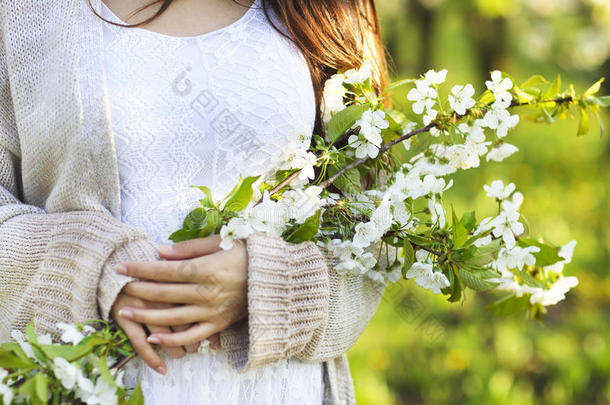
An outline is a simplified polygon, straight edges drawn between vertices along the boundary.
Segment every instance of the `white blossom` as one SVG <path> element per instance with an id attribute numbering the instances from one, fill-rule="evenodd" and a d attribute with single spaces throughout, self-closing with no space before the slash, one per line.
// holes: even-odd
<path id="1" fill-rule="evenodd" d="M 55 375 L 60 381 L 64 387 L 68 390 L 72 390 L 75 386 L 81 373 L 80 369 L 63 358 L 57 356 L 54 360 L 54 367 L 53 371 Z"/>
<path id="2" fill-rule="evenodd" d="M 438 225 L 440 228 L 444 228 L 446 224 L 446 217 L 444 209 L 440 203 L 436 203 L 434 199 L 429 200 L 429 208 L 431 215 L 431 219 L 433 223 Z"/>
<path id="3" fill-rule="evenodd" d="M 489 108 L 483 119 L 475 120 L 478 125 L 492 129 L 497 130 L 501 123 L 506 121 L 510 121 L 510 114 L 507 109 L 510 105 L 510 101 L 496 100 Z"/>
<path id="4" fill-rule="evenodd" d="M 359 160 L 367 156 L 373 159 L 377 157 L 379 153 L 379 146 L 373 143 L 368 142 L 360 137 L 356 135 L 351 135 L 348 140 L 349 145 L 355 149 L 355 155 Z"/>
<path id="5" fill-rule="evenodd" d="M 537 289 L 531 296 L 529 301 L 533 304 L 540 304 L 544 306 L 554 305 L 565 299 L 565 294 L 571 289 L 578 285 L 578 279 L 575 277 L 561 277 L 548 289 Z"/>
<path id="6" fill-rule="evenodd" d="M 563 260 L 560 261 L 549 266 L 546 266 L 545 269 L 548 272 L 552 272 L 556 274 L 561 274 L 565 265 L 571 263 L 573 256 L 574 251 L 577 241 L 573 240 L 568 243 L 560 248 L 558 254 Z"/>
<path id="7" fill-rule="evenodd" d="M 305 189 L 294 190 L 284 193 L 284 197 L 279 201 L 288 208 L 289 217 L 295 220 L 299 224 L 303 223 L 312 216 L 323 206 L 324 202 L 320 197 L 321 192 L 323 191 L 321 187 L 317 186 L 310 186 Z"/>
<path id="8" fill-rule="evenodd" d="M 491 73 L 491 81 L 486 81 L 486 85 L 489 90 L 494 94 L 496 100 L 508 101 L 509 102 L 513 99 L 509 91 L 513 88 L 513 82 L 508 78 L 502 78 L 502 73 L 496 70 Z"/>
<path id="9" fill-rule="evenodd" d="M 514 183 L 510 183 L 509 185 L 505 186 L 502 180 L 495 180 L 489 185 L 485 185 L 484 189 L 489 197 L 498 199 L 499 200 L 505 200 L 515 191 L 516 187 Z"/>
<path id="10" fill-rule="evenodd" d="M 523 248 L 515 246 L 512 248 L 502 248 L 498 254 L 498 258 L 494 263 L 495 267 L 500 271 L 504 271 L 512 269 L 517 269 L 522 270 L 525 265 L 531 266 L 535 264 L 536 260 L 533 254 L 540 251 L 540 248 L 535 246 Z"/>
<path id="11" fill-rule="evenodd" d="M 522 203 L 523 205 L 524 198 L 523 194 L 519 192 L 515 192 L 510 199 L 505 199 L 507 200 L 502 201 L 501 206 L 503 211 L 510 212 L 517 212 L 520 210 Z"/>
<path id="12" fill-rule="evenodd" d="M 366 60 L 359 69 L 352 69 L 348 70 L 344 73 L 345 79 L 345 83 L 352 84 L 358 84 L 363 83 L 370 79 L 372 75 L 372 68 L 369 62 Z"/>
<path id="13" fill-rule="evenodd" d="M 497 134 L 498 138 L 503 138 L 507 136 L 509 130 L 517 126 L 520 120 L 518 115 L 503 114 L 499 118 L 497 129 Z"/>
<path id="14" fill-rule="evenodd" d="M 467 110 L 473 107 L 477 102 L 472 98 L 475 93 L 475 88 L 470 84 L 464 85 L 457 85 L 452 88 L 452 94 L 448 96 L 448 98 L 451 108 L 459 115 L 465 115 Z"/>
<path id="15" fill-rule="evenodd" d="M 413 218 L 411 214 L 407 209 L 404 200 L 400 200 L 392 202 L 392 213 L 394 218 L 396 222 L 404 228 L 412 228 L 412 220 Z"/>
<path id="16" fill-rule="evenodd" d="M 365 112 L 359 120 L 355 123 L 354 127 L 360 127 L 359 135 L 352 135 L 348 140 L 349 145 L 356 149 L 356 157 L 360 159 L 368 155 L 371 159 L 377 157 L 383 140 L 381 135 L 381 131 L 389 127 L 389 123 L 385 118 L 385 113 L 382 111 L 374 111 L 371 109 Z"/>
<path id="17" fill-rule="evenodd" d="M 93 332 L 94 330 L 91 326 L 87 325 L 84 326 L 83 329 L 84 334 L 79 331 L 76 325 L 75 325 L 61 322 L 57 324 L 58 329 L 62 330 L 61 340 L 66 343 L 70 343 L 76 345 L 84 338 L 86 334 Z"/>
<path id="18" fill-rule="evenodd" d="M 220 248 L 224 250 L 228 250 L 232 249 L 234 245 L 234 241 L 240 239 L 244 239 L 251 235 L 253 231 L 252 227 L 246 219 L 237 217 L 231 219 L 228 223 L 221 228 L 220 235 L 222 240 L 220 244 Z"/>
<path id="19" fill-rule="evenodd" d="M 439 294 L 442 288 L 450 287 L 450 282 L 443 273 L 433 271 L 433 265 L 430 263 L 415 262 L 406 274 L 407 279 L 414 279 L 415 283 L 421 287 L 431 290 L 435 294 Z"/>
<path id="20" fill-rule="evenodd" d="M 371 243 L 377 241 L 379 233 L 377 225 L 373 222 L 361 222 L 356 225 L 355 229 L 355 233 L 353 241 L 354 246 L 362 248 L 368 247 Z"/>
<path id="21" fill-rule="evenodd" d="M 416 114 L 420 115 L 426 110 L 431 110 L 436 103 L 436 99 L 438 95 L 437 91 L 433 88 L 426 82 L 421 80 L 415 82 L 416 87 L 411 90 L 407 95 L 407 99 L 414 102 L 413 106 L 413 110 Z"/>
<path id="22" fill-rule="evenodd" d="M 250 208 L 247 212 L 247 220 L 254 230 L 265 233 L 271 236 L 279 237 L 284 231 L 289 220 L 289 212 L 288 207 L 284 204 L 273 201 L 270 197 L 269 191 L 264 191 L 262 202 Z"/>
<path id="23" fill-rule="evenodd" d="M 439 85 L 445 82 L 447 76 L 448 70 L 444 69 L 438 72 L 434 70 L 430 70 L 425 74 L 423 79 L 422 81 L 431 86 L 435 85 Z"/>
<path id="24" fill-rule="evenodd" d="M 37 361 L 37 359 L 33 351 L 31 344 L 27 341 L 25 336 L 21 331 L 17 330 L 12 330 L 11 332 L 11 336 L 19 345 L 24 352 L 28 357 Z"/>
<path id="25" fill-rule="evenodd" d="M 0 396 L 2 396 L 3 401 L 3 405 L 10 405 L 12 402 L 14 395 L 14 394 L 11 388 L 7 385 L 1 382 L 9 375 L 8 371 L 2 368 L 0 368 Z"/>
<path id="26" fill-rule="evenodd" d="M 491 150 L 487 155 L 486 160 L 488 161 L 492 160 L 497 162 L 501 162 L 515 153 L 519 150 L 516 146 L 507 143 L 503 143 L 503 144 Z"/>
<path id="27" fill-rule="evenodd" d="M 347 78 L 342 74 L 336 74 L 326 81 L 323 93 L 323 99 L 321 104 L 321 108 L 323 115 L 323 120 L 326 125 L 331 121 L 332 115 L 346 108 L 344 102 L 344 98 L 347 92 L 347 91 L 343 84 Z"/>
<path id="28" fill-rule="evenodd" d="M 393 222 L 393 218 L 391 210 L 390 203 L 384 202 L 375 210 L 371 216 L 371 221 L 376 225 L 378 232 L 382 235 L 386 233 L 391 227 Z"/>
<path id="29" fill-rule="evenodd" d="M 317 158 L 315 154 L 311 152 L 307 152 L 303 158 L 302 163 L 301 172 L 299 173 L 299 177 L 304 180 L 306 179 L 313 180 L 315 177 L 315 166 L 317 163 Z"/>
<path id="30" fill-rule="evenodd" d="M 106 382 L 103 378 L 99 377 L 95 383 L 83 376 L 78 379 L 78 385 L 77 394 L 81 400 L 85 402 L 88 405 L 115 405 L 118 403 L 118 399 L 116 395 L 116 388 Z"/>
<path id="31" fill-rule="evenodd" d="M 493 224 L 494 226 L 493 235 L 498 238 L 501 236 L 507 248 L 512 249 L 516 244 L 516 236 L 521 235 L 524 231 L 524 227 L 522 223 L 518 222 L 520 215 L 518 212 L 509 212 L 503 211 L 498 217 L 494 219 Z"/>

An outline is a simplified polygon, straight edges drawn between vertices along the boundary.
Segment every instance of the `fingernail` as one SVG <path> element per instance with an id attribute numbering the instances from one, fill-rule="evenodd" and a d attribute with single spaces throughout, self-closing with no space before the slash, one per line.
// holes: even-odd
<path id="1" fill-rule="evenodd" d="M 127 319 L 133 319 L 134 316 L 132 311 L 130 310 L 124 309 L 120 309 L 118 313 L 119 315 L 120 316 Z"/>
<path id="2" fill-rule="evenodd" d="M 119 264 L 115 266 L 115 270 L 120 274 L 126 275 L 127 273 L 127 267 L 123 264 Z"/>
<path id="3" fill-rule="evenodd" d="M 157 251 L 162 254 L 171 254 L 173 251 L 173 245 L 160 245 L 156 247 Z"/>
<path id="4" fill-rule="evenodd" d="M 156 370 L 158 373 L 165 376 L 167 372 L 167 370 L 165 366 L 159 366 Z"/>
<path id="5" fill-rule="evenodd" d="M 161 339 L 155 336 L 149 336 L 147 339 L 148 342 L 152 344 L 161 344 Z"/>

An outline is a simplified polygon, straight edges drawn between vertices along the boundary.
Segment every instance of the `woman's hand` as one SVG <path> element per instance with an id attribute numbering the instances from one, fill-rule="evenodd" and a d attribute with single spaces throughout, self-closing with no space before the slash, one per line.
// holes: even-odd
<path id="1" fill-rule="evenodd" d="M 167 367 L 159 355 L 146 339 L 147 335 L 144 325 L 139 324 L 126 319 L 120 316 L 121 311 L 126 307 L 133 308 L 167 308 L 170 306 L 166 304 L 151 303 L 130 295 L 125 292 L 126 286 L 118 296 L 111 310 L 111 314 L 120 327 L 124 330 L 127 336 L 130 340 L 135 350 L 149 366 L 161 374 L 165 375 L 167 371 Z M 168 347 L 164 349 L 166 353 L 172 357 L 179 358 L 185 355 L 185 349 L 181 347 Z M 147 324 L 146 327 L 150 333 L 163 332 L 172 332 L 168 327 Z"/>
<path id="2" fill-rule="evenodd" d="M 125 288 L 125 293 L 145 301 L 170 304 L 185 304 L 166 309 L 154 309 L 128 305 L 122 308 L 119 315 L 126 321 L 163 326 L 174 326 L 194 323 L 195 325 L 184 331 L 170 332 L 154 332 L 147 338 L 148 342 L 166 347 L 175 347 L 193 345 L 213 336 L 238 321 L 245 318 L 247 314 L 247 251 L 244 243 L 237 241 L 233 249 L 226 251 L 219 249 L 220 237 L 214 236 L 184 242 L 169 246 L 158 247 L 161 255 L 170 260 L 147 262 L 126 262 L 116 267 L 118 272 L 143 280 L 129 283 Z M 217 337 L 211 339 L 214 346 Z"/>

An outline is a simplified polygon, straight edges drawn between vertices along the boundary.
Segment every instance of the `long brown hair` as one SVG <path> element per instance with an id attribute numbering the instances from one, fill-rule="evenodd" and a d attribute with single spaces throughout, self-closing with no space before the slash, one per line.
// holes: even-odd
<path id="1" fill-rule="evenodd" d="M 287 35 L 296 45 L 306 57 L 311 71 L 318 108 L 320 105 L 325 81 L 338 70 L 359 68 L 364 58 L 367 57 L 374 69 L 374 85 L 378 91 L 387 83 L 387 63 L 381 39 L 380 27 L 375 6 L 374 0 L 262 0 L 263 7 L 269 21 L 279 32 L 283 34 L 270 17 L 269 10 L 273 11 L 287 30 Z M 155 4 L 162 3 L 155 14 L 145 20 L 135 24 L 123 25 L 104 20 L 110 23 L 127 27 L 137 27 L 150 22 L 162 14 L 174 0 L 156 0 L 136 10 L 138 12 Z M 316 129 L 318 133 L 321 129 L 319 107 Z"/>

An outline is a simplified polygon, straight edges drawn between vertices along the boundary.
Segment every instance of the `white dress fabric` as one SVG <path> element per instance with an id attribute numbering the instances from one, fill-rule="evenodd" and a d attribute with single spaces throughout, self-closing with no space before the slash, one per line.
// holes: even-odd
<path id="1" fill-rule="evenodd" d="M 266 171 L 286 146 L 302 135 L 311 136 L 315 119 L 315 99 L 310 74 L 304 57 L 292 43 L 273 29 L 260 6 L 260 0 L 256 0 L 239 20 L 223 28 L 205 34 L 188 37 L 174 37 L 139 28 L 126 28 L 104 23 L 105 62 L 109 104 L 119 167 L 123 222 L 143 228 L 156 243 L 169 243 L 168 236 L 181 227 L 181 221 L 198 203 L 203 194 L 193 186 L 208 186 L 216 199 L 225 196 L 242 176 L 258 175 Z M 322 404 L 324 388 L 322 363 L 307 363 L 292 359 L 245 373 L 238 373 L 228 364 L 224 352 L 189 354 L 181 359 L 164 358 L 168 366 L 168 376 L 161 376 L 137 359 L 127 367 L 126 382 L 129 386 L 140 378 L 147 405 L 262 404 Z M 122 23 L 104 4 L 101 15 L 108 20 Z"/>

